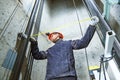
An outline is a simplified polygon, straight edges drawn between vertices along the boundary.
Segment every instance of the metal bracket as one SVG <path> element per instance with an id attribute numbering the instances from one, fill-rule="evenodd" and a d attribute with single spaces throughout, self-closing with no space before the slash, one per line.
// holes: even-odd
<path id="1" fill-rule="evenodd" d="M 21 42 L 22 41 L 26 39 L 27 39 L 27 35 L 21 32 L 19 34 L 18 32 L 17 39 L 15 47 L 16 50 L 19 49 Z"/>
<path id="2" fill-rule="evenodd" d="M 110 30 L 112 31 L 108 31 L 106 32 L 106 36 L 105 49 L 105 57 L 111 57 L 112 56 L 111 52 L 112 50 L 115 37 L 115 35 L 116 35 L 114 31 Z"/>
<path id="3" fill-rule="evenodd" d="M 27 39 L 27 35 L 21 32 L 19 33 L 18 34 L 18 38 L 19 40 L 23 39 Z"/>
<path id="4" fill-rule="evenodd" d="M 102 15 L 104 18 L 105 16 L 108 21 L 109 19 L 110 13 L 110 9 L 112 5 L 116 4 L 120 1 L 116 0 L 101 0 L 101 1 L 104 5 L 104 10 Z"/>

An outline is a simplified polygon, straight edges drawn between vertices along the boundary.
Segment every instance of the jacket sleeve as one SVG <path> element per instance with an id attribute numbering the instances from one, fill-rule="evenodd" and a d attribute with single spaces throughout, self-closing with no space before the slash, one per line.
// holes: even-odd
<path id="1" fill-rule="evenodd" d="M 39 51 L 38 44 L 36 40 L 35 42 L 31 42 L 31 52 L 34 59 L 39 60 L 46 59 L 47 57 L 47 51 Z"/>
<path id="2" fill-rule="evenodd" d="M 72 48 L 75 49 L 79 49 L 86 48 L 89 44 L 95 32 L 96 28 L 96 27 L 89 25 L 89 26 L 84 36 L 80 39 L 75 40 L 71 41 Z"/>

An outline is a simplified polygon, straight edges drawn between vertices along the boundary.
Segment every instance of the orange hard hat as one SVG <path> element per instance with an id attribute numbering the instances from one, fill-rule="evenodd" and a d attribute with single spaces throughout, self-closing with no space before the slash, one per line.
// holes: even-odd
<path id="1" fill-rule="evenodd" d="M 49 41 L 53 33 L 54 34 L 59 34 L 59 38 L 63 39 L 63 37 L 64 37 L 62 33 L 58 32 L 54 32 L 50 33 L 46 33 L 47 37 L 48 35 Z"/>

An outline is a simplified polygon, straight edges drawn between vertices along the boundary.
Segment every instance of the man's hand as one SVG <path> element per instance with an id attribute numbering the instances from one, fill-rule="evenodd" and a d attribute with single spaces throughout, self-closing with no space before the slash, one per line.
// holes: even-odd
<path id="1" fill-rule="evenodd" d="M 38 41 L 33 37 L 30 37 L 29 40 L 31 43 Z"/>
<path id="2" fill-rule="evenodd" d="M 99 18 L 97 16 L 93 16 L 91 19 L 90 25 L 94 26 L 99 22 Z"/>
<path id="3" fill-rule="evenodd" d="M 45 32 L 46 36 L 47 36 L 51 35 L 50 34 L 48 31 L 46 34 Z"/>

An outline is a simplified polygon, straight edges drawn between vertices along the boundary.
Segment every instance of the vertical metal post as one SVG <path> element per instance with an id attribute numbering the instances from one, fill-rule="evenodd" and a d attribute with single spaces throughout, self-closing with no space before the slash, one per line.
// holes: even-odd
<path id="1" fill-rule="evenodd" d="M 42 13 L 44 4 L 44 0 L 41 0 L 40 3 L 38 13 L 36 19 L 35 25 L 34 29 L 33 34 L 38 34 L 40 26 Z M 27 68 L 25 72 L 24 80 L 28 80 L 28 79 L 31 74 L 32 69 L 33 61 L 34 60 L 31 54 L 31 52 L 29 52 L 28 57 L 28 61 Z M 36 38 L 37 40 L 37 37 Z"/>
<path id="2" fill-rule="evenodd" d="M 111 30 L 111 31 L 106 32 L 106 36 L 105 47 L 105 53 L 104 57 L 111 57 L 112 56 L 111 53 L 112 50 L 115 37 L 115 32 Z"/>
<path id="3" fill-rule="evenodd" d="M 120 1 L 116 0 L 101 0 L 104 5 L 103 15 L 102 13 L 103 17 L 104 17 L 108 20 L 109 20 L 110 14 L 110 10 L 112 5 L 116 4 Z"/>
<path id="4" fill-rule="evenodd" d="M 115 32 L 111 30 L 112 31 L 108 31 L 106 34 L 106 39 L 105 48 L 105 52 L 104 57 L 107 58 L 108 58 L 112 57 L 112 53 L 111 55 L 113 44 L 115 39 L 115 35 L 117 34 L 113 33 Z M 119 80 L 120 73 L 118 68 L 113 58 L 112 60 L 111 60 L 106 64 L 104 65 L 107 65 L 106 71 L 107 71 L 109 76 L 111 80 Z"/>
<path id="5" fill-rule="evenodd" d="M 105 16 L 107 20 L 109 20 L 109 16 L 110 8 L 109 0 L 101 0 L 104 5 L 103 14 L 102 14 L 104 18 Z"/>
<path id="6" fill-rule="evenodd" d="M 31 14 L 27 27 L 25 33 L 27 36 L 27 38 L 26 39 L 22 38 L 21 38 L 18 48 L 16 50 L 17 54 L 18 52 L 17 56 L 13 69 L 10 76 L 9 80 L 19 80 L 19 77 L 22 66 L 24 59 L 28 44 L 30 35 L 31 33 L 35 18 L 36 13 L 38 8 L 38 3 L 39 5 L 40 0 L 36 0 L 32 11 Z"/>

